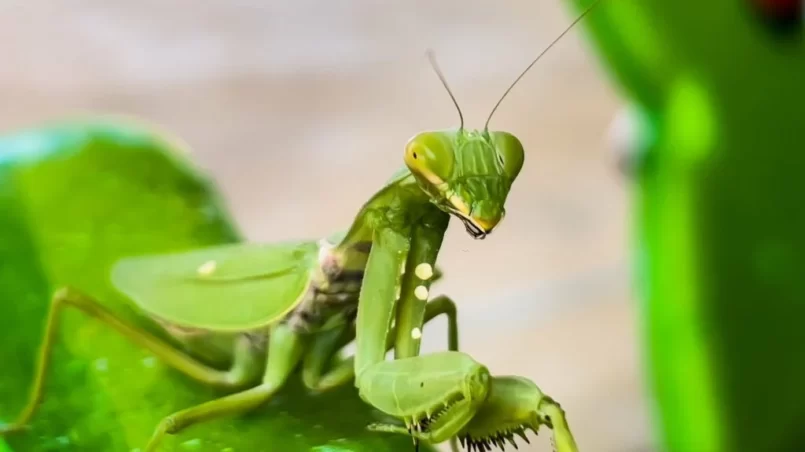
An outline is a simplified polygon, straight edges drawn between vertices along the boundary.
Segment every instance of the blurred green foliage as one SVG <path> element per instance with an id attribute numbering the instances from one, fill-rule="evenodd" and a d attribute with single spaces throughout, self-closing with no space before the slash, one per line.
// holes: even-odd
<path id="1" fill-rule="evenodd" d="M 603 0 L 584 22 L 592 44 L 622 97 L 628 101 L 632 132 L 628 152 L 634 179 L 635 231 L 634 255 L 641 300 L 640 311 L 650 385 L 656 399 L 658 438 L 662 450 L 700 452 L 805 450 L 805 362 L 802 351 L 805 344 L 805 125 L 805 46 L 802 1 Z M 576 11 L 593 0 L 570 0 Z"/>
<path id="2" fill-rule="evenodd" d="M 162 332 L 141 316 L 112 288 L 107 274 L 114 261 L 123 256 L 172 251 L 241 239 L 212 185 L 177 152 L 178 147 L 144 127 L 115 122 L 75 122 L 22 131 L 0 138 L 0 329 L 3 338 L 0 350 L 0 420 L 12 421 L 25 404 L 51 294 L 62 285 L 77 286 L 126 318 L 161 336 Z M 221 396 L 214 390 L 202 386 L 169 368 L 104 325 L 75 312 L 65 312 L 44 401 L 32 424 L 32 431 L 6 438 L 14 451 L 80 450 L 85 451 L 132 451 L 144 446 L 162 416 Z M 413 446 L 408 437 L 367 432 L 364 426 L 384 418 L 361 401 L 352 385 L 321 395 L 308 395 L 297 376 L 265 407 L 250 415 L 202 423 L 164 441 L 164 450 L 189 451 L 411 451 Z"/>

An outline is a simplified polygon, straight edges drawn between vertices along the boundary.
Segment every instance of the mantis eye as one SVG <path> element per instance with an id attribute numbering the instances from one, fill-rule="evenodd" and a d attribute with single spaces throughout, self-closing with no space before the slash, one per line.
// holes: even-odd
<path id="1" fill-rule="evenodd" d="M 511 134 L 506 132 L 492 132 L 492 139 L 501 161 L 504 171 L 512 180 L 516 178 L 522 168 L 524 161 L 524 152 L 523 147 L 518 138 Z"/>
<path id="2" fill-rule="evenodd" d="M 422 133 L 410 140 L 405 149 L 405 155 L 404 160 L 409 169 L 415 174 L 425 178 L 431 183 L 435 185 L 441 184 L 450 177 L 453 169 L 454 159 L 453 146 L 437 133 Z"/>

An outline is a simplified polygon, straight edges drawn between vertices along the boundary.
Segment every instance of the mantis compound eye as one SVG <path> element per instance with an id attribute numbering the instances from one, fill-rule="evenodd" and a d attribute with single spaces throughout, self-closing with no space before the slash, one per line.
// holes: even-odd
<path id="1" fill-rule="evenodd" d="M 524 151 L 520 140 L 510 133 L 504 132 L 493 132 L 491 135 L 505 173 L 512 181 L 516 178 L 522 168 L 524 161 Z"/>
<path id="2" fill-rule="evenodd" d="M 415 136 L 406 146 L 404 160 L 409 169 L 415 174 L 425 179 L 434 185 L 440 185 L 450 178 L 453 168 L 454 160 L 453 145 L 444 137 L 438 133 L 427 132 Z"/>
<path id="3" fill-rule="evenodd" d="M 802 30 L 803 20 L 803 7 L 802 0 L 749 0 L 753 11 L 758 14 L 770 29 L 778 35 L 789 35 Z"/>

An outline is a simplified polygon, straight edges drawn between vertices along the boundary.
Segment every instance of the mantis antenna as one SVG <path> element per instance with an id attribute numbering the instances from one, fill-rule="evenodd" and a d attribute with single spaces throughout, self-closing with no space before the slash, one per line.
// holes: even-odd
<path id="1" fill-rule="evenodd" d="M 490 114 L 483 129 L 488 132 L 488 125 L 493 115 L 499 106 L 508 94 L 520 80 L 535 64 L 543 56 L 565 35 L 588 13 L 602 0 L 596 0 L 584 11 L 550 44 L 527 66 L 508 88 L 495 105 Z"/>
<path id="2" fill-rule="evenodd" d="M 460 120 L 460 129 L 464 129 L 464 122 L 463 115 L 461 111 L 458 103 L 447 83 L 445 78 L 436 61 L 435 54 L 430 48 L 426 53 L 430 63 L 433 69 L 436 73 L 452 100 L 458 112 Z"/>

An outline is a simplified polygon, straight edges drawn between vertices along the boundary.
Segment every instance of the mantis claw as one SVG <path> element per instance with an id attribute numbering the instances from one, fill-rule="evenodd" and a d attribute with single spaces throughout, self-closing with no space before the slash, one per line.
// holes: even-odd
<path id="1" fill-rule="evenodd" d="M 402 431 L 421 440 L 431 443 L 438 443 L 453 437 L 469 421 L 486 398 L 490 380 L 489 371 L 466 354 L 449 351 L 379 363 L 371 367 L 360 377 L 360 395 L 367 402 L 384 412 L 403 420 L 407 427 L 382 426 L 381 430 L 387 432 Z"/>
<path id="2" fill-rule="evenodd" d="M 476 368 L 479 374 L 469 372 L 470 380 L 481 384 L 474 402 L 464 398 L 451 398 L 452 402 L 432 414 L 427 414 L 427 410 L 411 413 L 395 413 L 405 421 L 405 427 L 388 424 L 371 424 L 369 430 L 393 433 L 408 434 L 416 440 L 431 443 L 438 443 L 455 437 L 465 450 L 484 452 L 497 448 L 504 450 L 509 445 L 518 448 L 515 435 L 519 437 L 526 443 L 531 444 L 526 432 L 530 430 L 538 436 L 540 427 L 544 425 L 553 431 L 551 441 L 556 452 L 578 452 L 577 446 L 566 421 L 564 412 L 558 403 L 544 393 L 530 380 L 520 377 L 508 376 L 487 378 L 485 368 Z M 423 399 L 418 399 L 419 403 L 430 403 Z"/>
<path id="3" fill-rule="evenodd" d="M 520 436 L 525 443 L 530 443 L 525 431 L 530 430 L 538 435 L 540 426 L 544 425 L 553 430 L 551 440 L 556 452 L 577 452 L 577 447 L 566 421 L 564 412 L 558 403 L 545 394 L 531 381 L 521 377 L 494 377 L 491 382 L 488 397 L 472 419 L 458 434 L 461 443 L 466 445 L 467 450 L 492 451 L 492 445 L 503 450 L 507 441 L 517 448 L 514 435 Z"/>

